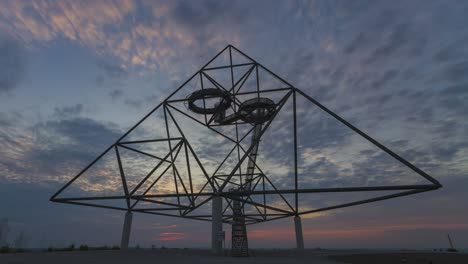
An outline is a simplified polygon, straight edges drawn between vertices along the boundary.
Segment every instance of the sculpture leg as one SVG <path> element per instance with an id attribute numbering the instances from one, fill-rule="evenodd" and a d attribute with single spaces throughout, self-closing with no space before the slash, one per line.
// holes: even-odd
<path id="1" fill-rule="evenodd" d="M 297 249 L 301 250 L 304 249 L 304 244 L 303 237 L 301 220 L 300 216 L 295 216 L 294 219 L 295 227 L 296 241 L 296 245 Z"/>
<path id="2" fill-rule="evenodd" d="M 223 243 L 222 236 L 222 197 L 218 196 L 214 196 L 212 199 L 212 252 L 215 254 L 221 254 L 222 252 L 222 241 Z"/>
<path id="3" fill-rule="evenodd" d="M 131 211 L 128 211 L 125 215 L 125 217 L 122 235 L 121 244 L 120 248 L 123 250 L 129 249 L 128 248 L 130 235 L 132 222 L 132 215 L 133 215 Z"/>

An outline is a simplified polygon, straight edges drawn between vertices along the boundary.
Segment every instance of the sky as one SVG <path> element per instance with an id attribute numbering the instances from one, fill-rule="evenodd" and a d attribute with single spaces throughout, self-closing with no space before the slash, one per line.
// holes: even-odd
<path id="1" fill-rule="evenodd" d="M 464 1 L 135 1 L 6 1 L 0 2 L 0 198 L 0 219 L 8 219 L 9 231 L 2 242 L 14 243 L 19 234 L 24 234 L 24 247 L 66 246 L 70 244 L 119 245 L 124 213 L 120 211 L 53 203 L 48 198 L 228 44 L 235 46 L 441 182 L 444 187 L 435 191 L 364 205 L 304 216 L 302 220 L 306 248 L 448 248 L 447 234 L 451 235 L 456 247 L 468 249 L 468 214 L 466 210 L 468 175 L 468 35 L 466 31 L 468 4 Z M 419 183 L 420 178 L 338 123 L 302 98 L 298 104 L 299 124 L 299 168 L 300 184 L 302 188 L 363 185 Z M 209 247 L 211 226 L 206 222 L 134 213 L 130 245 L 180 247 Z M 278 184 L 287 189 L 292 172 L 288 110 L 260 143 L 260 166 Z M 248 226 L 250 247 L 295 247 L 293 218 Z M 207 134 L 186 120 L 181 123 L 189 132 L 194 147 L 202 154 L 214 149 L 222 151 L 228 149 L 219 139 L 205 140 Z M 345 196 L 301 196 L 301 209 L 310 209 L 333 202 L 359 199 L 358 193 Z M 112 182 L 91 178 L 78 183 L 75 190 L 84 195 L 106 191 L 113 187 Z M 211 170 L 216 164 L 216 158 L 208 155 L 203 158 Z M 158 132 L 163 131 L 163 125 L 156 118 L 151 128 Z M 228 234 L 231 228 L 224 224 L 224 229 Z"/>

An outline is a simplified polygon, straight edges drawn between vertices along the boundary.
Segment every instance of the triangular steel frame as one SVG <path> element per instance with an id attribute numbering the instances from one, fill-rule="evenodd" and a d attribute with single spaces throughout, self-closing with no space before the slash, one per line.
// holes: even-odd
<path id="1" fill-rule="evenodd" d="M 232 220 L 232 200 L 240 200 L 244 207 L 248 205 L 255 209 L 255 213 L 244 213 L 246 224 L 254 224 L 288 217 L 314 213 L 373 202 L 434 190 L 443 187 L 438 181 L 420 169 L 338 115 L 312 97 L 292 85 L 232 45 L 228 45 L 157 106 L 153 109 L 99 156 L 53 195 L 49 200 L 56 202 L 151 214 L 211 221 L 211 213 L 197 214 L 199 208 L 209 203 L 213 196 L 223 196 L 226 202 L 223 214 L 223 221 L 229 224 Z M 329 188 L 299 188 L 298 183 L 298 150 L 296 101 L 298 96 L 302 97 L 404 165 L 428 181 L 429 184 L 389 186 L 364 186 Z M 291 100 L 293 105 L 294 157 L 294 185 L 287 189 L 278 189 L 254 161 L 256 172 L 251 190 L 238 190 L 235 196 L 227 190 L 228 186 L 241 186 L 245 175 L 242 171 L 243 164 L 252 157 L 248 156 L 254 145 L 246 148 L 240 143 L 252 133 L 253 128 L 243 135 L 239 134 L 238 127 L 247 123 L 239 121 L 222 125 L 214 123 L 214 115 L 204 114 L 199 118 L 180 106 L 181 103 L 186 104 L 188 100 L 188 92 L 179 97 L 180 93 L 189 82 L 195 81 L 198 77 L 201 89 L 205 89 L 209 86 L 230 94 L 233 99 L 232 111 L 236 111 L 240 103 L 237 98 L 241 96 L 260 96 L 264 94 L 281 94 L 276 104 L 276 112 L 263 126 L 260 136 L 266 132 L 283 106 Z M 64 198 L 58 196 L 99 160 L 113 150 L 119 165 L 121 182 L 124 196 L 69 197 Z M 207 172 L 194 149 L 179 125 L 174 113 L 180 114 L 233 143 L 233 148 L 212 175 Z M 320 208 L 301 210 L 298 194 L 321 193 L 364 192 L 366 191 L 399 191 L 396 193 Z M 119 152 L 121 147 L 161 161 L 132 191 L 128 189 L 121 158 Z M 164 112 L 167 137 L 147 140 L 127 141 L 125 138 L 157 110 Z M 130 147 L 135 143 L 142 144 L 157 141 L 167 141 L 170 150 L 165 157 L 159 157 Z M 163 194 L 156 193 L 148 194 L 149 190 L 167 170 L 172 170 L 175 189 L 175 193 Z M 203 173 L 204 186 L 198 191 L 193 190 L 190 160 L 192 157 Z M 259 69 L 266 72 L 285 86 L 268 89 L 261 89 L 258 75 Z M 231 84 L 227 88 L 212 76 L 212 71 L 231 69 Z M 163 164 L 168 165 L 162 174 L 141 194 L 136 194 L 137 190 L 151 177 L 153 172 Z M 237 154 L 238 161 L 229 174 L 218 174 L 218 170 L 231 154 Z M 174 162 L 180 154 L 185 156 L 189 182 L 184 182 Z M 95 204 L 91 203 L 98 200 L 125 200 L 126 207 L 118 207 Z M 272 195 L 281 198 L 287 206 L 282 209 L 266 203 L 266 196 Z M 250 76 L 256 77 L 256 90 L 247 92 L 240 91 Z M 231 126 L 236 132 L 234 138 L 218 130 L 219 126 Z M 239 67 L 249 68 L 239 79 L 235 80 L 233 70 Z M 165 207 L 145 208 L 136 207 L 142 201 Z M 211 66 L 213 62 L 223 56 L 228 59 L 225 65 Z M 173 122 L 180 137 L 171 137 L 172 132 L 167 123 Z M 233 63 L 233 53 L 247 62 L 237 64 Z M 263 195 L 263 203 L 253 202 L 252 196 Z M 290 204 L 284 195 L 294 195 L 294 203 Z M 188 198 L 189 204 L 181 203 L 180 198 Z M 164 200 L 176 198 L 178 202 L 168 202 Z M 204 98 L 202 107 L 206 107 Z M 264 187 L 268 185 L 270 189 Z"/>

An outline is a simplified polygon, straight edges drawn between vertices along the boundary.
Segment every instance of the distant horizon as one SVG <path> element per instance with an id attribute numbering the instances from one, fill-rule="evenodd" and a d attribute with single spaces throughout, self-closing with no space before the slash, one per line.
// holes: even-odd
<path id="1" fill-rule="evenodd" d="M 385 248 L 346 248 L 311 248 L 305 247 L 304 250 L 325 251 L 418 251 L 441 252 L 445 252 L 450 247 L 444 248 Z M 172 249 L 185 250 L 211 250 L 211 248 L 207 246 L 205 247 L 166 247 L 162 245 L 153 249 L 152 249 L 151 245 L 147 246 L 140 246 L 140 248 L 136 248 L 136 245 L 129 245 L 129 249 L 136 250 L 168 250 Z M 249 247 L 250 250 L 287 250 L 298 251 L 295 247 L 286 248 L 288 247 Z M 94 248 L 105 247 L 109 247 L 108 251 L 113 249 L 110 248 L 117 245 L 98 245 L 96 246 L 92 245 L 82 244 L 91 247 L 90 251 Z M 30 250 L 46 250 L 50 247 L 27 247 L 21 249 Z M 456 248 L 459 252 L 464 253 L 468 253 L 468 248 Z M 79 251 L 78 247 L 81 245 L 75 245 L 74 251 Z M 231 250 L 228 246 L 225 250 Z M 56 247 L 59 248 L 67 248 L 65 247 Z M 439 250 L 442 249 L 442 251 Z"/>

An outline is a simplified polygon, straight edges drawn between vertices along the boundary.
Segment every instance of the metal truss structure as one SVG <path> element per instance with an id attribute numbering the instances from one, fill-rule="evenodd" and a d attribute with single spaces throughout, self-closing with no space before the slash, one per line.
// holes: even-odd
<path id="1" fill-rule="evenodd" d="M 235 204 L 240 204 L 244 224 L 254 224 L 288 217 L 314 213 L 384 200 L 438 189 L 442 186 L 439 182 L 323 105 L 315 99 L 289 83 L 232 45 L 228 45 L 184 83 L 139 121 L 112 145 L 53 195 L 50 200 L 56 202 L 191 219 L 211 221 L 211 213 L 200 209 L 216 196 L 224 198 L 223 223 L 232 223 L 234 219 Z M 298 140 L 297 103 L 298 97 L 315 106 L 426 180 L 428 184 L 337 187 L 327 188 L 304 188 L 300 186 L 298 167 Z M 294 164 L 292 186 L 276 186 L 269 176 L 256 161 L 257 151 L 261 152 L 260 140 L 283 109 L 287 102 L 291 106 L 293 126 L 286 129 L 292 129 L 294 149 L 292 153 Z M 62 193 L 78 181 L 80 177 L 98 163 L 105 156 L 110 156 L 119 167 L 114 177 L 121 186 L 122 194 L 88 197 L 63 197 Z M 228 149 L 222 161 L 207 168 L 207 157 L 194 146 L 203 144 L 203 138 L 197 141 L 189 140 L 190 128 L 184 128 L 180 119 L 193 121 L 193 123 L 233 146 L 218 145 L 217 156 L 220 148 Z M 318 208 L 302 208 L 299 194 L 372 192 L 395 191 L 395 193 Z M 122 151 L 133 153 L 132 161 L 142 157 L 152 160 L 151 167 L 140 179 L 130 184 L 129 176 L 133 173 L 122 155 Z M 139 138 L 136 130 L 158 112 L 162 121 L 155 130 L 163 130 L 165 135 L 157 138 Z M 283 207 L 267 203 L 268 196 L 274 196 L 282 201 Z M 112 205 L 115 200 L 124 201 L 125 206 Z M 172 189 L 166 191 L 162 185 L 171 182 Z M 151 150 L 164 148 L 165 152 L 156 154 Z M 229 165 L 227 160 L 235 157 L 236 162 Z M 222 172 L 220 168 L 228 165 L 228 172 Z M 111 205 L 97 203 L 97 201 L 108 201 Z M 269 77 L 259 78 L 259 71 Z M 151 148 L 141 148 L 146 144 L 153 144 Z M 214 61 L 226 62 L 215 66 Z M 286 194 L 293 199 L 285 199 Z M 312 170 L 309 177 L 313 177 Z"/>

